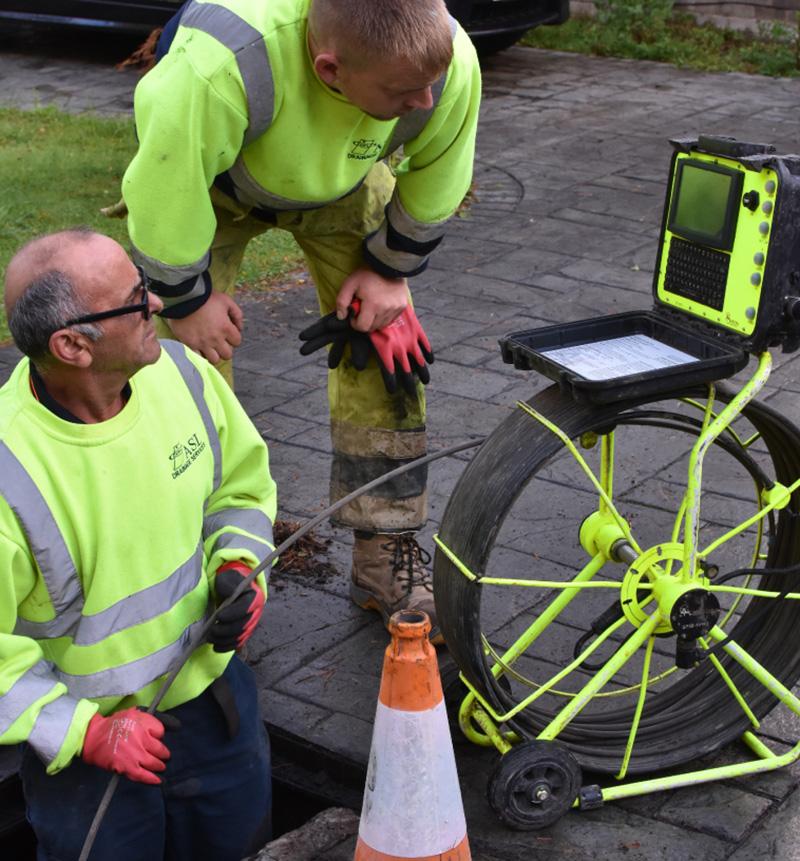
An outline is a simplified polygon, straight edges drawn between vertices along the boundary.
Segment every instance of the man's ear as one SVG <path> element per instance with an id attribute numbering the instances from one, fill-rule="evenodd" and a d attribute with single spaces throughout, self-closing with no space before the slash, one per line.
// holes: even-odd
<path id="1" fill-rule="evenodd" d="M 92 341 L 84 335 L 71 329 L 59 329 L 51 335 L 49 341 L 49 349 L 52 356 L 61 363 L 80 368 L 86 368 L 90 366 L 93 360 Z"/>
<path id="2" fill-rule="evenodd" d="M 337 85 L 339 78 L 341 63 L 336 54 L 330 51 L 323 51 L 314 56 L 314 67 L 317 74 L 322 81 L 327 85 L 333 87 Z"/>

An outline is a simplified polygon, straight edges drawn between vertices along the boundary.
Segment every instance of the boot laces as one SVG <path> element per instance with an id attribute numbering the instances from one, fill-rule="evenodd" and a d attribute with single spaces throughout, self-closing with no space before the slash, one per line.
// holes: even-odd
<path id="1" fill-rule="evenodd" d="M 407 594 L 411 592 L 415 586 L 421 586 L 432 593 L 433 589 L 431 576 L 427 567 L 431 561 L 431 555 L 420 546 L 413 535 L 403 534 L 391 535 L 389 541 L 381 545 L 382 549 L 392 553 L 392 574 L 396 576 L 396 581 L 404 587 Z"/>

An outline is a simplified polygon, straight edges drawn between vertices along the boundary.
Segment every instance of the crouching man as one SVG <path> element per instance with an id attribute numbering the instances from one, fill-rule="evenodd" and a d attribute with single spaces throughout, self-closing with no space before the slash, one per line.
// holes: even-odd
<path id="1" fill-rule="evenodd" d="M 226 609 L 175 679 L 155 715 L 145 714 L 166 676 L 214 609 L 271 549 L 276 497 L 265 445 L 218 371 L 176 341 L 157 341 L 152 318 L 163 306 L 116 241 L 80 228 L 44 236 L 25 245 L 10 262 L 5 279 L 5 303 L 11 333 L 24 356 L 0 391 L 0 744 L 25 743 L 22 776 L 29 818 L 37 837 L 39 861 L 76 860 L 112 771 L 123 775 L 95 843 L 91 857 L 119 861 L 174 859 L 237 860 L 269 839 L 271 798 L 269 745 L 259 714 L 252 671 L 233 654 L 249 638 L 262 612 L 267 587 L 263 575 Z"/>

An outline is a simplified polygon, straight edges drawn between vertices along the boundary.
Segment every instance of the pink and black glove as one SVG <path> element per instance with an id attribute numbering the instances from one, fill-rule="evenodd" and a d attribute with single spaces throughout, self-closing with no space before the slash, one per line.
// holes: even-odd
<path id="1" fill-rule="evenodd" d="M 162 741 L 168 716 L 162 716 L 162 720 L 137 708 L 129 708 L 105 717 L 98 713 L 93 716 L 87 728 L 81 756 L 86 763 L 123 775 L 133 781 L 154 785 L 162 783 L 157 773 L 164 771 L 171 753 Z M 177 724 L 176 719 L 170 718 Z"/>
<path id="2" fill-rule="evenodd" d="M 242 648 L 255 629 L 262 614 L 265 602 L 265 597 L 255 578 L 244 591 L 227 607 L 220 612 L 208 634 L 208 640 L 212 645 L 215 652 L 228 652 Z M 231 596 L 242 580 L 250 574 L 251 568 L 243 562 L 234 561 L 222 565 L 217 571 L 214 583 L 216 597 L 218 605 Z"/>
<path id="3" fill-rule="evenodd" d="M 352 306 L 348 309 L 348 318 L 339 320 L 335 311 L 324 316 L 300 332 L 299 337 L 304 343 L 300 348 L 301 355 L 309 355 L 317 350 L 330 345 L 328 356 L 328 367 L 333 370 L 340 364 L 347 344 L 351 346 L 351 360 L 354 367 L 360 371 L 364 369 L 372 352 L 372 345 L 368 334 L 354 330 L 349 323 L 355 312 Z"/>
<path id="4" fill-rule="evenodd" d="M 415 376 L 425 385 L 430 381 L 430 374 L 426 363 L 433 363 L 434 357 L 430 343 L 412 307 L 408 305 L 391 323 L 368 334 L 373 347 L 377 355 L 386 388 L 391 394 L 396 391 L 398 381 L 408 393 L 413 395 L 416 391 Z"/>
<path id="5" fill-rule="evenodd" d="M 434 357 L 430 343 L 412 308 L 408 306 L 388 325 L 369 333 L 363 333 L 352 328 L 351 321 L 360 311 L 360 300 L 353 300 L 347 320 L 338 320 L 335 312 L 331 312 L 300 333 L 300 339 L 305 342 L 300 350 L 302 355 L 307 355 L 324 346 L 331 345 L 328 357 L 328 365 L 332 370 L 340 363 L 345 347 L 349 343 L 351 347 L 351 360 L 356 370 L 364 370 L 370 353 L 374 352 L 387 390 L 392 393 L 396 392 L 398 381 L 409 394 L 415 394 L 417 377 L 425 386 L 431 379 L 427 365 L 433 363 Z"/>

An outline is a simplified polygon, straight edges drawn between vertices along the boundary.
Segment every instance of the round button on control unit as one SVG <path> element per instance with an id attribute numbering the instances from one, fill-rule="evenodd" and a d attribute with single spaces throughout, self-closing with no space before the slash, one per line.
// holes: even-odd
<path id="1" fill-rule="evenodd" d="M 762 266 L 765 260 L 765 256 L 763 252 L 756 252 L 753 258 L 753 262 L 758 266 Z"/>

